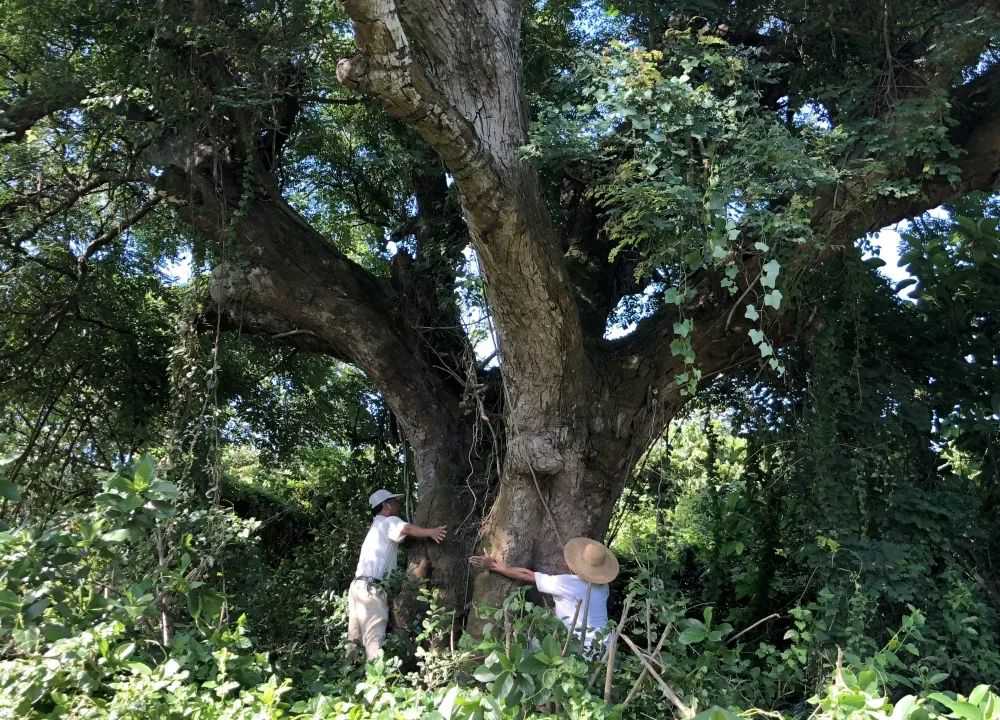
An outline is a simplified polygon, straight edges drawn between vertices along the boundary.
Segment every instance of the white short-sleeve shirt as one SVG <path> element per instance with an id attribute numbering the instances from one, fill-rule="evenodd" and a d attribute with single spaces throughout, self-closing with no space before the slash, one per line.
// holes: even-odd
<path id="1" fill-rule="evenodd" d="M 376 515 L 362 545 L 356 570 L 355 577 L 366 577 L 378 579 L 383 579 L 387 573 L 396 567 L 398 545 L 403 539 L 402 531 L 406 523 L 400 517 Z"/>
<path id="2" fill-rule="evenodd" d="M 587 590 L 587 583 L 574 574 L 565 574 L 551 575 L 535 571 L 534 575 L 536 586 L 540 592 L 554 596 L 555 613 L 568 629 L 573 621 L 577 603 L 581 603 L 579 613 L 581 617 L 577 617 L 577 632 L 582 624 L 583 607 Z M 607 606 L 609 591 L 608 584 L 593 584 L 587 620 L 587 633 L 585 645 L 589 647 L 596 633 L 606 628 L 608 623 Z"/>

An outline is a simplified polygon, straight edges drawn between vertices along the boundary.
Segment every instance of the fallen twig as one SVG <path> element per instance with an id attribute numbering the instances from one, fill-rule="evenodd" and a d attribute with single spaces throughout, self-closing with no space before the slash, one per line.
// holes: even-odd
<path id="1" fill-rule="evenodd" d="M 765 622 L 781 617 L 779 613 L 773 613 L 757 621 L 737 634 L 726 640 L 727 644 L 734 641 Z"/>
<path id="2" fill-rule="evenodd" d="M 678 710 L 683 718 L 693 718 L 694 712 L 686 706 L 677 694 L 662 678 L 653 667 L 651 663 L 642 652 L 631 640 L 627 635 L 621 635 L 622 639 L 633 651 L 644 666 L 645 670 L 650 674 L 659 685 L 664 694 Z"/>
<path id="3" fill-rule="evenodd" d="M 643 670 L 626 697 L 622 704 L 622 708 L 626 707 L 632 700 L 637 692 L 643 681 L 648 673 L 647 666 L 644 664 Z M 667 625 L 662 632 L 655 649 L 652 654 L 654 656 L 658 655 L 672 625 Z"/>

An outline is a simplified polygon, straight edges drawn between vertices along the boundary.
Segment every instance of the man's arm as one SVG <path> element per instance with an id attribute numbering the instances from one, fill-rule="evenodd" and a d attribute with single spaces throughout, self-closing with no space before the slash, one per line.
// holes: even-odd
<path id="1" fill-rule="evenodd" d="M 535 583 L 535 572 L 528 568 L 509 566 L 502 562 L 488 556 L 473 556 L 468 559 L 474 567 L 483 568 L 502 575 L 510 579 L 527 583 Z"/>
<path id="2" fill-rule="evenodd" d="M 430 539 L 439 544 L 445 539 L 447 532 L 446 526 L 442 526 L 431 528 L 427 528 L 412 524 L 407 523 L 402 528 L 400 533 L 403 539 L 409 537 L 416 538 L 425 538 Z"/>

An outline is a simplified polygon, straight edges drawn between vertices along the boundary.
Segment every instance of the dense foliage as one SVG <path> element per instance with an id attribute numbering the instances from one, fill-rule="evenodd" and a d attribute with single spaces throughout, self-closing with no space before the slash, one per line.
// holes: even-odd
<path id="1" fill-rule="evenodd" d="M 491 718 L 745 717 L 998 720 L 1000 713 L 1000 206 L 980 133 L 999 108 L 998 17 L 988 3 L 790 2 L 537 2 L 522 17 L 523 77 L 531 126 L 516 154 L 534 172 L 555 233 L 587 349 L 598 367 L 649 363 L 639 403 L 603 406 L 636 417 L 622 478 L 580 474 L 576 487 L 625 482 L 606 533 L 624 568 L 611 593 L 615 657 L 588 657 L 533 593 L 512 593 L 496 607 L 472 603 L 473 578 L 460 559 L 447 584 L 395 574 L 400 605 L 384 659 L 363 667 L 346 659 L 346 591 L 370 516 L 366 497 L 377 487 L 401 488 L 410 518 L 428 497 L 430 456 L 454 454 L 458 481 L 440 490 L 453 517 L 452 555 L 482 544 L 517 438 L 508 373 L 519 350 L 497 346 L 497 301 L 532 293 L 489 286 L 456 185 L 422 134 L 336 82 L 336 60 L 356 50 L 344 7 L 325 0 L 218 2 L 0 1 L 0 718 Z M 255 307 L 292 240 L 279 210 L 312 233 L 305 258 L 286 252 L 297 272 L 339 266 L 329 282 L 284 286 L 286 304 Z M 890 284 L 868 231 L 905 216 L 899 247 L 904 280 Z M 576 408 L 601 405 L 598 388 L 583 387 Z M 520 318 L 544 341 L 547 315 Z M 462 631 L 472 612 L 486 624 L 478 634 Z M 553 491 L 563 517 L 583 513 Z M 526 529 L 554 544 L 547 521 Z M 346 312 L 371 300 L 381 315 Z M 613 424 L 596 416 L 573 428 Z"/>

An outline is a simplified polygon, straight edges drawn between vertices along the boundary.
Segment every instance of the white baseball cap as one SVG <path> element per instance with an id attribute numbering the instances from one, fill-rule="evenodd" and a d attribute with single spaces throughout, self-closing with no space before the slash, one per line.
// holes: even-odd
<path id="1" fill-rule="evenodd" d="M 369 503 L 372 508 L 374 508 L 386 501 L 391 499 L 403 497 L 403 494 L 394 494 L 385 489 L 379 489 L 372 494 L 369 498 Z"/>

